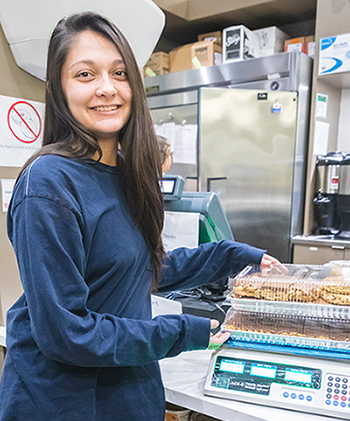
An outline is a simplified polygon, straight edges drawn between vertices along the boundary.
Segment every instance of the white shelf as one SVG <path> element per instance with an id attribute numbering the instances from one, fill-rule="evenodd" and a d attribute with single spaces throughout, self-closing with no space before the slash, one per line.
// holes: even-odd
<path id="1" fill-rule="evenodd" d="M 326 75 L 319 75 L 317 76 L 318 80 L 331 86 L 336 88 L 343 89 L 350 88 L 350 72 L 345 72 L 343 73 L 338 73 Z"/>

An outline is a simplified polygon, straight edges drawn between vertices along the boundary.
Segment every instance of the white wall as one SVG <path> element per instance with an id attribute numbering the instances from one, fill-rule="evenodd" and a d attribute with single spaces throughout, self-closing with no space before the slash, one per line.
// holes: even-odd
<path id="1" fill-rule="evenodd" d="M 350 89 L 343 89 L 341 94 L 341 98 L 339 120 L 338 136 L 337 145 L 337 149 L 346 153 L 350 153 Z"/>

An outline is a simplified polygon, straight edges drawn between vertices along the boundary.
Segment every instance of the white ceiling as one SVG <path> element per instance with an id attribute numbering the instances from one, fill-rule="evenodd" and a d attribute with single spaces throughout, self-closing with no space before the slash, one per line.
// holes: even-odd
<path id="1" fill-rule="evenodd" d="M 221 0 L 217 1 L 207 0 L 153 0 L 159 7 L 180 17 L 190 21 L 233 11 L 267 3 L 281 3 L 281 0 Z M 305 0 L 301 1 L 305 4 Z"/>
<path id="2" fill-rule="evenodd" d="M 178 41 L 186 41 L 191 42 L 196 34 L 219 30 L 234 25 L 243 24 L 252 30 L 274 25 L 280 27 L 293 24 L 304 21 L 314 20 L 316 15 L 316 6 L 317 0 L 153 0 L 164 12 L 166 16 L 166 25 L 163 34 L 166 38 Z M 302 34 L 302 36 L 312 34 Z"/>

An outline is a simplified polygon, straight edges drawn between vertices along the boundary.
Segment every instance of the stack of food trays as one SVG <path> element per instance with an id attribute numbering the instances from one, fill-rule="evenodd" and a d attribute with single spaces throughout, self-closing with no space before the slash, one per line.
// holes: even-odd
<path id="1" fill-rule="evenodd" d="M 229 306 L 224 323 L 225 329 L 232 332 L 231 337 L 236 340 L 276 345 L 286 345 L 311 348 L 344 350 L 350 353 L 350 267 L 339 267 L 335 265 L 314 266 L 298 265 L 283 265 L 274 267 L 266 273 L 261 273 L 259 266 L 249 266 L 233 279 L 233 284 L 226 302 Z"/>

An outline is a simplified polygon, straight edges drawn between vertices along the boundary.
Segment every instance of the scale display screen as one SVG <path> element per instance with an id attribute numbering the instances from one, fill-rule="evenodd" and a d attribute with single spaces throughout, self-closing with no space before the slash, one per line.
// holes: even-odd
<path id="1" fill-rule="evenodd" d="M 274 383 L 285 385 L 292 385 L 295 387 L 300 387 L 312 389 L 320 389 L 321 385 L 322 370 L 288 364 L 264 361 L 243 359 L 226 356 L 218 356 L 215 363 L 211 386 L 221 388 L 236 390 L 244 392 L 265 395 L 269 395 L 271 386 Z"/>
<path id="2" fill-rule="evenodd" d="M 236 361 L 229 359 L 222 359 L 220 363 L 219 370 L 222 371 L 233 373 L 237 373 L 241 374 L 244 372 L 245 364 L 244 362 L 240 361 Z"/>
<path id="3" fill-rule="evenodd" d="M 276 379 L 277 367 L 275 366 L 271 366 L 263 364 L 253 364 L 255 363 L 251 364 L 250 375 L 274 379 L 275 377 Z"/>
<path id="4" fill-rule="evenodd" d="M 283 378 L 287 381 L 294 382 L 298 382 L 307 384 L 311 384 L 312 383 L 312 379 L 313 373 L 309 371 L 302 370 L 300 369 L 286 368 L 285 373 L 285 377 Z"/>

